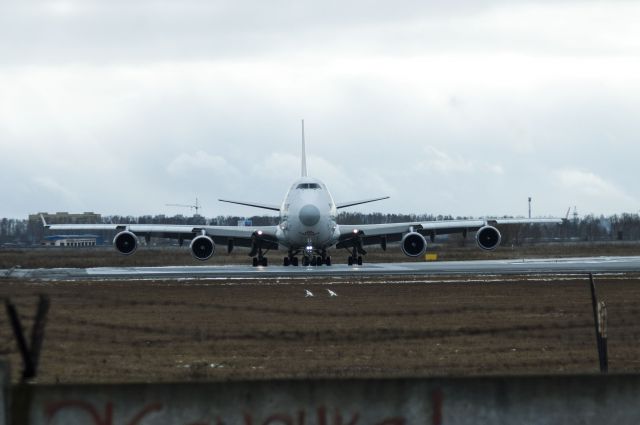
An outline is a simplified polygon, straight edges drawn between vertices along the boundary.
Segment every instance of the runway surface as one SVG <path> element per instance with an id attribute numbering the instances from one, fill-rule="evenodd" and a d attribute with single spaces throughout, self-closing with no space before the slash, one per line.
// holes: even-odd
<path id="1" fill-rule="evenodd" d="M 17 268 L 0 270 L 0 277 L 51 280 L 122 279 L 187 279 L 192 278 L 205 279 L 246 278 L 278 278 L 337 276 L 348 277 L 392 275 L 424 275 L 497 274 L 536 274 L 597 273 L 625 273 L 640 272 L 640 257 L 590 257 L 584 258 L 539 259 L 463 261 L 440 262 L 372 263 L 361 266 L 340 265 L 311 267 L 287 267 L 281 266 L 255 267 L 238 265 L 218 266 L 125 267 L 76 268 L 42 269 L 23 269 Z"/>

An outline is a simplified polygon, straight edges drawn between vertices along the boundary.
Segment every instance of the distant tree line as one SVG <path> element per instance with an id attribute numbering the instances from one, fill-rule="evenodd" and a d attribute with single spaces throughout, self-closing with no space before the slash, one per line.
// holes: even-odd
<path id="1" fill-rule="evenodd" d="M 534 243 L 552 241 L 608 241 L 617 240 L 640 241 L 640 216 L 636 214 L 625 214 L 606 216 L 589 215 L 575 219 L 570 219 L 561 225 L 528 225 L 502 226 L 503 243 L 513 244 Z M 130 224 L 160 224 L 217 225 L 236 226 L 239 221 L 250 220 L 254 226 L 273 225 L 278 223 L 278 216 L 254 216 L 250 217 L 230 216 L 218 216 L 214 218 L 207 218 L 200 216 L 187 217 L 182 215 L 168 216 L 164 215 L 126 216 L 103 216 L 101 222 L 105 224 L 125 223 Z M 45 232 L 40 221 L 23 219 L 1 218 L 0 223 L 0 245 L 4 246 L 40 244 L 45 236 L 53 234 L 51 231 Z M 338 216 L 338 224 L 375 224 L 419 221 L 472 219 L 474 217 L 459 217 L 425 214 L 396 214 L 341 212 Z M 115 233 L 111 231 L 84 231 L 78 233 L 99 235 L 108 240 Z M 452 241 L 461 240 L 460 236 L 454 235 L 446 239 Z"/>

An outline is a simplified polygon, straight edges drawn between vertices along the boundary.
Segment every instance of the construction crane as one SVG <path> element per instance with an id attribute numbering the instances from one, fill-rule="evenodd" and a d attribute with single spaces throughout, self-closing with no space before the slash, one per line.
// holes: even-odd
<path id="1" fill-rule="evenodd" d="M 194 210 L 195 211 L 195 215 L 198 216 L 199 215 L 199 211 L 201 208 L 201 204 L 199 204 L 199 201 L 197 197 L 195 199 L 195 204 L 191 205 L 183 204 L 164 204 L 167 206 L 178 207 L 189 208 Z"/>
<path id="2" fill-rule="evenodd" d="M 573 209 L 573 214 L 572 214 L 574 222 L 577 222 L 579 215 L 577 210 L 577 206 L 574 206 Z M 569 207 L 566 214 L 565 219 L 568 220 L 571 211 L 571 207 Z"/>

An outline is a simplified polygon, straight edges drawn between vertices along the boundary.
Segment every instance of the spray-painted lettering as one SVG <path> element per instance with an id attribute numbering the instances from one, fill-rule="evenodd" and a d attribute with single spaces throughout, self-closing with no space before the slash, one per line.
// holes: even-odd
<path id="1" fill-rule="evenodd" d="M 240 415 L 243 425 L 380 425 L 406 425 L 408 421 L 404 415 L 393 415 L 380 418 L 371 422 L 362 420 L 360 412 L 345 412 L 338 409 L 329 409 L 323 405 L 310 411 L 302 409 L 292 412 L 274 412 L 263 416 L 248 412 Z M 47 424 L 54 424 L 56 417 L 63 412 L 67 415 L 71 412 L 79 418 L 90 419 L 90 423 L 97 425 L 115 425 L 114 418 L 117 409 L 113 402 L 108 402 L 99 407 L 87 401 L 75 400 L 64 400 L 45 404 L 44 409 L 44 414 Z M 152 403 L 133 410 L 128 421 L 123 421 L 127 425 L 142 425 L 144 420 L 152 415 L 161 415 L 168 412 L 161 403 Z M 433 425 L 442 425 L 442 394 L 439 390 L 432 393 L 433 412 L 432 421 Z M 226 420 L 221 415 L 209 420 L 200 418 L 195 421 L 187 422 L 183 425 L 224 425 L 236 422 Z"/>

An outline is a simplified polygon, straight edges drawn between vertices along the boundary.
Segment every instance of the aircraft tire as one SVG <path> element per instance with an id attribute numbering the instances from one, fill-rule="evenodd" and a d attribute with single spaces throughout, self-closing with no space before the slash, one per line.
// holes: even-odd
<path id="1" fill-rule="evenodd" d="M 268 266 L 268 261 L 266 257 L 263 257 L 261 263 L 261 265 L 265 267 Z"/>
<path id="2" fill-rule="evenodd" d="M 298 258 L 297 257 L 293 257 L 291 260 L 291 264 L 296 267 L 299 265 L 298 260 Z"/>
<path id="3" fill-rule="evenodd" d="M 284 257 L 283 261 L 283 265 L 286 267 L 290 265 L 291 263 L 290 258 L 288 257 Z"/>
<path id="4" fill-rule="evenodd" d="M 325 262 L 326 266 L 330 266 L 332 265 L 331 261 L 331 257 L 329 256 L 328 255 L 325 259 Z"/>
<path id="5" fill-rule="evenodd" d="M 258 265 L 258 261 L 257 257 L 253 257 L 252 262 L 253 267 L 257 267 Z"/>
<path id="6" fill-rule="evenodd" d="M 351 256 L 349 256 L 347 262 L 349 266 L 352 266 L 354 262 L 353 261 L 353 257 Z"/>
<path id="7" fill-rule="evenodd" d="M 363 264 L 363 260 L 362 256 L 358 256 L 357 261 L 357 265 L 361 266 Z"/>

